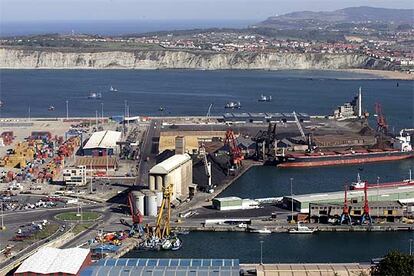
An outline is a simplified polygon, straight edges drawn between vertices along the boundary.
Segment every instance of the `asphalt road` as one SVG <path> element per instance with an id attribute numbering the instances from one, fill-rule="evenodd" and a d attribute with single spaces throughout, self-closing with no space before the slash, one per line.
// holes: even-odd
<path id="1" fill-rule="evenodd" d="M 151 161 L 147 161 L 147 157 L 150 157 L 150 160 L 154 160 L 154 159 L 151 153 L 152 145 L 153 142 L 152 139 L 156 134 L 159 130 L 158 129 L 160 122 L 160 121 L 151 120 L 151 121 L 148 128 L 147 129 L 145 137 L 143 142 L 141 146 L 141 150 L 140 159 L 138 162 L 138 167 L 139 165 L 138 172 L 137 183 L 138 185 L 143 184 L 148 184 L 148 174 L 149 170 L 151 167 Z"/>

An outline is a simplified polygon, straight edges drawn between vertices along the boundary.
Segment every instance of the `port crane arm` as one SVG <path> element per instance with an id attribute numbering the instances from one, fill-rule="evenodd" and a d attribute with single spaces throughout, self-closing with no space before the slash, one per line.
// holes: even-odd
<path id="1" fill-rule="evenodd" d="M 293 115 L 295 119 L 295 122 L 299 130 L 301 135 L 305 140 L 306 142 L 306 136 L 300 123 L 296 113 L 297 112 L 293 111 Z"/>
<path id="2" fill-rule="evenodd" d="M 128 203 L 130 210 L 132 218 L 132 221 L 134 226 L 142 223 L 143 221 L 143 216 L 138 208 L 134 207 L 133 198 L 133 197 L 132 193 L 129 193 L 128 196 Z"/>

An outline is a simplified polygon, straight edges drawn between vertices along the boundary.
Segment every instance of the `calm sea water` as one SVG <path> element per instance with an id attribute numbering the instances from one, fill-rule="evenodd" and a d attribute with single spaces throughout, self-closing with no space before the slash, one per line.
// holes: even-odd
<path id="1" fill-rule="evenodd" d="M 221 71 L 164 70 L 159 71 L 101 70 L 0 70 L 0 98 L 6 105 L 1 109 L 0 117 L 27 117 L 30 105 L 31 116 L 53 117 L 66 115 L 65 100 L 69 101 L 69 116 L 94 116 L 97 109 L 100 113 L 102 102 L 105 115 L 123 115 L 125 100 L 130 104 L 131 115 L 205 115 L 209 105 L 213 102 L 212 114 L 223 115 L 225 102 L 232 100 L 241 101 L 245 112 L 305 112 L 311 114 L 331 114 L 334 108 L 353 97 L 360 85 L 363 89 L 363 105 L 372 115 L 375 101 L 381 102 L 389 124 L 397 130 L 404 127 L 414 127 L 414 90 L 412 81 L 398 81 L 369 79 L 370 76 L 350 73 L 318 71 Z M 381 256 L 392 249 L 408 251 L 408 239 L 414 238 L 413 233 L 322 233 L 307 236 L 276 234 L 262 236 L 243 233 L 192 233 L 184 238 L 184 248 L 176 252 L 131 252 L 128 257 L 234 258 L 239 258 L 243 262 L 258 262 L 260 254 L 260 240 L 264 241 L 264 262 L 337 262 L 368 261 L 372 258 Z M 254 198 L 280 196 L 290 193 L 290 178 L 294 179 L 293 190 L 295 194 L 341 190 L 345 184 L 354 180 L 358 171 L 364 179 L 375 183 L 379 176 L 381 182 L 398 180 L 408 177 L 408 170 L 414 167 L 414 160 L 396 162 L 334 167 L 299 169 L 279 169 L 272 167 L 256 167 L 250 170 L 220 195 L 227 196 L 233 195 L 245 198 Z M 95 101 L 86 99 L 90 90 L 103 93 L 103 99 Z M 270 103 L 258 103 L 257 99 L 262 93 L 273 96 L 274 101 Z M 108 91 L 111 84 L 120 91 L 114 94 Z M 50 104 L 56 107 L 55 112 L 46 111 Z M 165 107 L 165 113 L 157 111 L 160 106 Z"/>
<path id="2" fill-rule="evenodd" d="M 215 232 L 215 233 L 199 232 L 183 236 L 183 248 L 178 251 L 166 251 L 154 252 L 132 251 L 124 257 L 175 258 L 239 258 L 242 263 L 260 263 L 260 241 L 263 241 L 263 259 L 265 263 L 328 262 L 368 262 L 373 258 L 384 256 L 389 250 L 397 250 L 409 253 L 409 239 L 414 238 L 414 234 L 409 232 L 355 233 L 320 233 L 312 235 L 300 235 L 278 234 L 265 235 L 246 233 Z"/>
<path id="3" fill-rule="evenodd" d="M 27 117 L 30 105 L 31 116 L 53 117 L 66 115 L 65 100 L 69 100 L 69 116 L 95 116 L 96 110 L 100 111 L 103 102 L 105 115 L 118 115 L 123 114 L 125 100 L 129 103 L 131 115 L 205 115 L 209 106 L 213 102 L 212 114 L 219 115 L 225 113 L 224 106 L 227 101 L 236 100 L 241 101 L 243 107 L 240 111 L 255 112 L 305 112 L 311 114 L 332 114 L 334 108 L 352 98 L 361 85 L 364 94 L 363 105 L 372 114 L 374 110 L 374 102 L 381 102 L 391 128 L 414 127 L 413 115 L 414 95 L 413 81 L 398 81 L 399 87 L 395 80 L 371 80 L 368 75 L 328 71 L 205 71 L 183 70 L 156 70 L 152 71 L 132 70 L 0 70 L 0 98 L 5 104 L 0 113 L 0 117 Z M 89 91 L 103 92 L 103 100 L 87 100 Z M 273 96 L 274 101 L 270 103 L 260 103 L 256 100 L 262 93 Z M 109 93 L 110 84 L 118 89 L 118 93 Z M 50 105 L 56 106 L 54 112 L 47 111 Z M 160 105 L 166 109 L 162 113 L 158 111 Z M 346 80 L 341 78 L 363 78 L 355 80 Z"/>
<path id="4" fill-rule="evenodd" d="M 255 198 L 276 197 L 290 194 L 290 178 L 293 178 L 293 194 L 300 194 L 335 191 L 344 190 L 344 185 L 355 181 L 359 172 L 362 179 L 366 180 L 370 183 L 376 183 L 379 177 L 379 182 L 391 182 L 409 178 L 409 168 L 414 172 L 414 159 L 400 161 L 392 162 L 371 163 L 358 165 L 321 167 L 309 168 L 277 168 L 270 166 L 253 167 L 243 175 L 235 182 L 219 195 L 222 196 L 237 196 L 243 198 Z"/>

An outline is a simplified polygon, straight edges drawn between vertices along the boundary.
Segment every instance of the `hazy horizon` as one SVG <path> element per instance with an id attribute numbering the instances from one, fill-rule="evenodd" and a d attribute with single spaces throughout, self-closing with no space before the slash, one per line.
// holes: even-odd
<path id="1" fill-rule="evenodd" d="M 414 8 L 413 2 L 406 0 L 393 1 L 383 0 L 347 0 L 341 1 L 319 0 L 292 0 L 288 2 L 279 0 L 194 0 L 155 0 L 151 1 L 129 0 L 38 0 L 0 0 L 0 19 L 2 23 L 30 22 L 97 21 L 126 21 L 133 20 L 137 21 L 160 20 L 172 21 L 179 20 L 206 20 L 210 21 L 219 20 L 235 20 L 260 21 L 272 16 L 297 11 L 326 11 L 357 6 L 364 6 L 405 9 Z"/>

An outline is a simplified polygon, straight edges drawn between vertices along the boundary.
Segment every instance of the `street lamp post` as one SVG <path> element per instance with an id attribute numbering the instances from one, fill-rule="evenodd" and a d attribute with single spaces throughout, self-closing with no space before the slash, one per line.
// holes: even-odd
<path id="1" fill-rule="evenodd" d="M 68 104 L 68 100 L 66 100 L 66 119 L 68 119 L 69 115 Z"/>
<path id="2" fill-rule="evenodd" d="M 290 178 L 290 183 L 291 199 L 291 224 L 293 221 L 294 205 L 293 200 L 293 178 Z"/>
<path id="3" fill-rule="evenodd" d="M 263 265 L 263 241 L 260 241 L 260 264 Z"/>
<path id="4" fill-rule="evenodd" d="M 102 122 L 102 126 L 104 122 L 104 111 L 103 106 L 104 108 L 104 104 L 102 101 L 101 106 L 101 110 Z"/>
<path id="5" fill-rule="evenodd" d="M 1 204 L 1 226 L 0 230 L 5 230 L 4 223 L 4 212 L 3 208 L 4 208 L 3 204 L 4 204 L 2 199 Z"/>
<path id="6" fill-rule="evenodd" d="M 409 255 L 412 256 L 412 247 L 413 239 L 410 239 L 409 242 Z"/>

